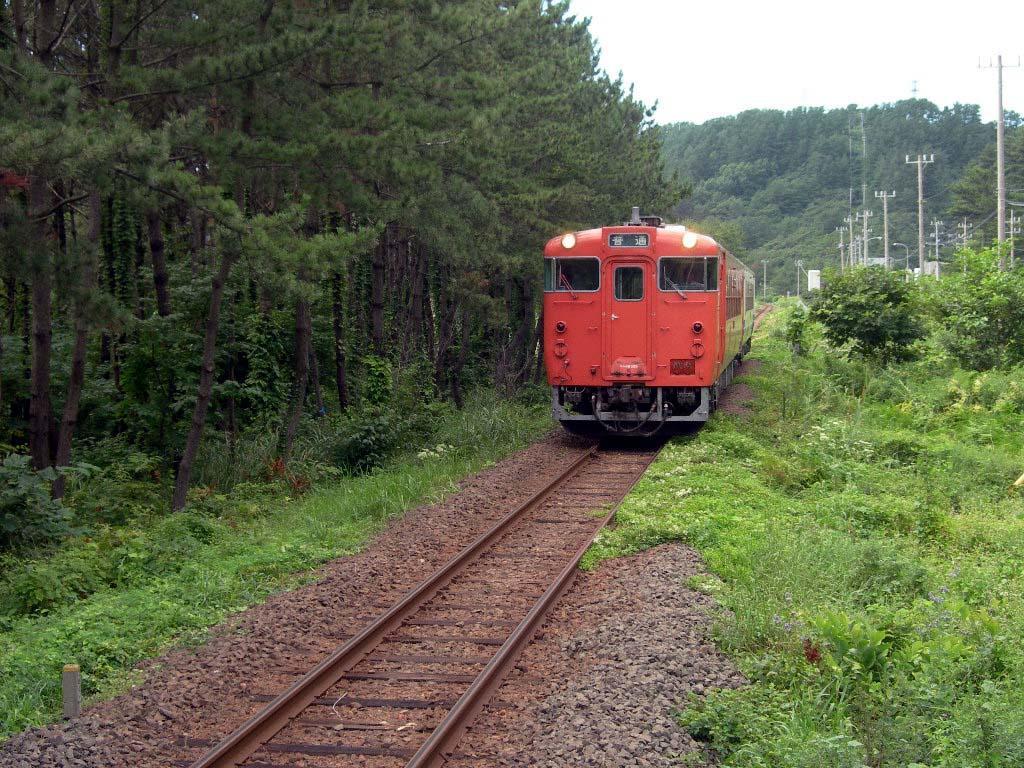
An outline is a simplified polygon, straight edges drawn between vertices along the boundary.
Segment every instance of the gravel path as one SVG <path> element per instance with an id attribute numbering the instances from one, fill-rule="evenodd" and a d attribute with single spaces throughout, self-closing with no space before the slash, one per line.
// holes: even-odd
<path id="1" fill-rule="evenodd" d="M 645 767 L 678 766 L 680 755 L 697 751 L 697 744 L 672 719 L 691 693 L 699 695 L 712 688 L 738 686 L 743 680 L 728 659 L 716 650 L 708 635 L 713 600 L 684 586 L 687 578 L 704 570 L 698 554 L 684 545 L 671 544 L 605 563 L 594 572 L 581 575 L 522 658 L 514 675 L 509 678 L 459 747 L 458 768 L 482 766 L 640 766 Z"/>
<path id="2" fill-rule="evenodd" d="M 73 723 L 29 730 L 0 745 L 0 765 L 4 768 L 141 768 L 166 765 L 194 755 L 194 750 L 184 750 L 177 744 L 182 737 L 213 738 L 230 732 L 262 705 L 238 692 L 258 689 L 271 682 L 276 689 L 308 668 L 451 557 L 511 508 L 542 487 L 585 449 L 585 444 L 558 432 L 463 482 L 458 493 L 437 504 L 416 508 L 397 520 L 362 553 L 330 562 L 316 573 L 317 582 L 279 595 L 234 617 L 215 629 L 211 640 L 197 649 L 178 649 L 144 665 L 145 682 L 117 698 L 90 707 Z M 250 671 L 265 666 L 274 670 L 273 680 L 252 679 Z"/>

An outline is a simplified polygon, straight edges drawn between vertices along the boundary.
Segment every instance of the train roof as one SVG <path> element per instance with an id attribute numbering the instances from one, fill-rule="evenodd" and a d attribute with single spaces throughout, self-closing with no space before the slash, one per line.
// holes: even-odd
<path id="1" fill-rule="evenodd" d="M 681 225 L 641 226 L 627 224 L 584 230 L 560 235 L 548 241 L 544 251 L 545 256 L 574 256 L 599 255 L 609 248 L 617 250 L 614 246 L 608 246 L 609 237 L 616 234 L 648 234 L 650 246 L 644 252 L 652 250 L 655 257 L 664 256 L 692 256 L 717 255 L 725 250 L 714 238 L 693 231 Z M 566 248 L 564 244 L 567 234 L 572 234 L 576 241 L 571 248 Z M 689 232 L 696 238 L 691 246 L 688 240 L 685 244 L 683 239 Z"/>

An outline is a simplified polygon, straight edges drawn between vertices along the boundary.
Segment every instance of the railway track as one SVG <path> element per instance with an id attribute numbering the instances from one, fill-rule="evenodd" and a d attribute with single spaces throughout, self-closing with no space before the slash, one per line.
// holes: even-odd
<path id="1" fill-rule="evenodd" d="M 192 768 L 263 768 L 360 766 L 364 768 L 422 768 L 441 765 L 510 669 L 547 614 L 574 579 L 581 556 L 656 455 L 656 450 L 599 450 L 595 447 L 584 453 L 547 486 L 505 516 L 432 575 L 278 695 L 246 694 L 269 703 L 220 743 L 185 738 L 180 746 L 207 750 L 199 759 L 177 763 Z"/>

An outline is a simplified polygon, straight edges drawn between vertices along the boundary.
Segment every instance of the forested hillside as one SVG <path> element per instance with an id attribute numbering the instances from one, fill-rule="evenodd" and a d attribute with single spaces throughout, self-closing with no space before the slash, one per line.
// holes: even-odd
<path id="1" fill-rule="evenodd" d="M 838 263 L 838 236 L 834 230 L 850 212 L 851 187 L 854 212 L 862 209 L 862 184 L 866 184 L 868 207 L 874 211 L 871 236 L 882 235 L 882 211 L 875 190 L 897 191 L 890 203 L 890 240 L 907 243 L 914 255 L 917 239 L 916 197 L 917 193 L 916 166 L 904 163 L 906 154 L 934 153 L 936 161 L 925 170 L 925 219 L 971 213 L 976 227 L 995 210 L 994 171 L 977 171 L 972 189 L 991 181 L 991 191 L 967 204 L 953 205 L 952 187 L 995 139 L 994 125 L 983 122 L 975 105 L 958 105 L 942 109 L 921 98 L 862 109 L 799 109 L 788 112 L 755 110 L 697 125 L 684 123 L 665 126 L 663 153 L 668 170 L 693 185 L 693 193 L 675 212 L 684 219 L 717 233 L 756 267 L 762 258 L 768 260 L 770 288 L 781 292 L 795 288 L 795 261 L 802 258 L 809 269 Z M 872 255 L 881 255 L 880 241 L 871 242 Z M 1021 124 L 1018 116 L 1009 114 L 1010 126 Z M 891 255 L 902 257 L 906 252 L 897 246 Z M 994 166 L 994 149 L 987 163 Z"/>
<path id="2" fill-rule="evenodd" d="M 211 434 L 231 457 L 246 434 L 259 436 L 264 453 L 287 459 L 297 434 L 312 416 L 356 407 L 362 415 L 346 428 L 399 440 L 403 431 L 390 421 L 483 384 L 512 389 L 538 377 L 539 245 L 565 228 L 622 218 L 630 205 L 665 210 L 675 199 L 662 171 L 658 134 L 646 108 L 598 70 L 593 40 L 563 3 L 393 0 L 378 2 L 285 3 L 268 0 L 41 2 L 0 2 L 0 231 L 2 332 L 0 438 L 4 451 L 28 453 L 36 470 L 75 464 L 77 446 L 105 444 L 89 456 L 141 467 L 164 485 L 175 476 L 174 507 L 181 507 Z M 0 540 L 34 535 L 26 520 L 7 520 L 13 527 Z M 21 516 L 23 500 L 13 499 L 8 513 Z M 359 455 L 377 455 L 380 440 Z"/>

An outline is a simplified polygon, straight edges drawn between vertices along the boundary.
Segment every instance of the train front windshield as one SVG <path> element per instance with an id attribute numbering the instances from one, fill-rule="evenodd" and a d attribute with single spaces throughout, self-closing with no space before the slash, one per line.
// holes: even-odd
<path id="1" fill-rule="evenodd" d="M 718 257 L 663 257 L 659 263 L 659 288 L 664 291 L 710 291 L 717 290 L 718 264 Z"/>
<path id="2" fill-rule="evenodd" d="M 586 257 L 577 257 L 573 258 L 545 258 L 545 277 L 544 290 L 549 291 L 595 291 L 599 289 L 600 274 L 600 264 L 598 258 Z"/>

